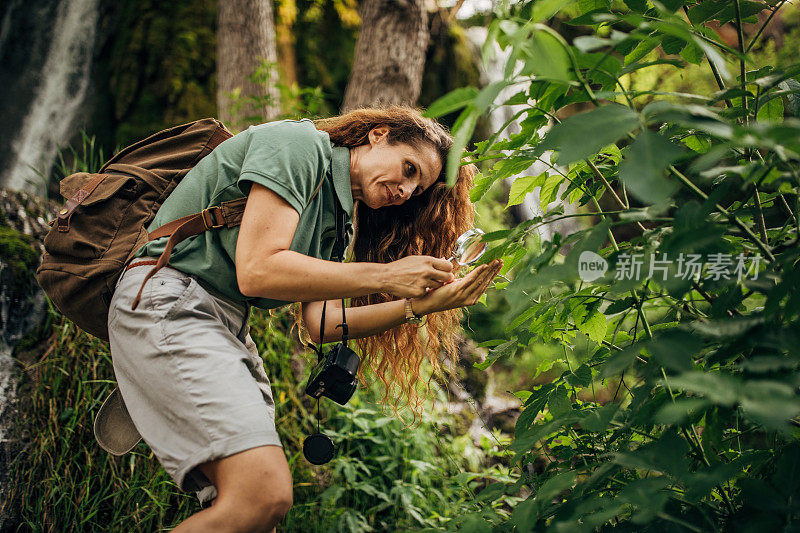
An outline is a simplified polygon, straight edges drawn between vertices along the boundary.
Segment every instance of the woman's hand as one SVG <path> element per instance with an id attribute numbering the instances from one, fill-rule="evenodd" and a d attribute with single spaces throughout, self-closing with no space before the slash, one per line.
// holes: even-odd
<path id="1" fill-rule="evenodd" d="M 386 282 L 387 288 L 386 292 L 401 298 L 411 298 L 424 296 L 428 290 L 437 288 L 454 280 L 452 262 L 430 256 L 415 255 L 402 258 L 387 264 L 387 270 L 388 278 Z"/>
<path id="2" fill-rule="evenodd" d="M 424 315 L 430 313 L 474 305 L 485 291 L 492 280 L 499 272 L 503 265 L 500 259 L 478 267 L 464 277 L 434 290 L 429 291 L 424 297 L 413 299 L 412 307 L 416 315 Z"/>

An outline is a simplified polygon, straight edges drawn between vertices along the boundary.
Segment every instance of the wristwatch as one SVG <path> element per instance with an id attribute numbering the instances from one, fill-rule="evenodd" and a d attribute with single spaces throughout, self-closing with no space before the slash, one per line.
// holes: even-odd
<path id="1" fill-rule="evenodd" d="M 406 322 L 411 324 L 418 325 L 422 324 L 424 316 L 419 316 L 415 314 L 412 308 L 411 299 L 406 297 L 405 302 L 405 314 Z"/>

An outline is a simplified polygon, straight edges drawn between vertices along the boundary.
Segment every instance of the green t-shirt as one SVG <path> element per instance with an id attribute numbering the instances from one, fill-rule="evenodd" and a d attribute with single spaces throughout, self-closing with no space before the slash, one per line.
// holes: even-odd
<path id="1" fill-rule="evenodd" d="M 173 220 L 247 195 L 253 181 L 269 188 L 289 203 L 301 215 L 289 249 L 313 257 L 329 260 L 336 237 L 335 221 L 337 201 L 351 219 L 354 208 L 350 182 L 350 153 L 348 148 L 333 146 L 326 132 L 318 131 L 309 119 L 279 121 L 253 126 L 222 143 L 192 169 L 161 206 L 148 231 L 153 230 Z M 235 252 L 239 226 L 211 230 L 187 239 L 175 246 L 169 260 L 170 266 L 197 277 L 204 286 L 229 299 L 268 309 L 290 303 L 266 298 L 247 298 L 238 289 L 235 271 Z M 147 243 L 137 252 L 136 257 L 146 256 L 157 257 L 163 252 L 167 237 Z M 324 183 L 316 196 L 310 199 L 322 179 Z M 351 225 L 349 221 L 346 228 L 350 236 Z"/>

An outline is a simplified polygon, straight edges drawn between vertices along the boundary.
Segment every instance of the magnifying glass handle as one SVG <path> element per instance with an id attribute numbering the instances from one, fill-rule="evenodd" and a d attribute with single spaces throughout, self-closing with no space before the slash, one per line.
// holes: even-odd
<path id="1" fill-rule="evenodd" d="M 456 260 L 456 257 L 454 253 L 450 258 L 446 260 L 451 263 L 453 267 L 452 273 L 455 274 L 461 267 Z M 443 284 L 446 285 L 456 280 L 451 280 L 453 281 L 444 282 Z"/>

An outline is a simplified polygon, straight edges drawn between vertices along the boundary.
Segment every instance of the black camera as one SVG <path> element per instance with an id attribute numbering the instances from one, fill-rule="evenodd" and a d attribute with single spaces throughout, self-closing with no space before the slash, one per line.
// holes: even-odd
<path id="1" fill-rule="evenodd" d="M 359 356 L 341 341 L 328 351 L 312 371 L 311 376 L 304 392 L 316 399 L 325 396 L 341 405 L 345 405 L 355 392 L 358 383 L 357 374 L 360 362 Z"/>

